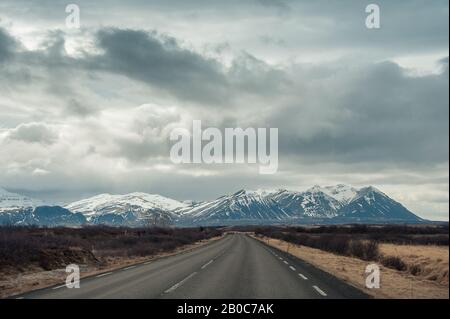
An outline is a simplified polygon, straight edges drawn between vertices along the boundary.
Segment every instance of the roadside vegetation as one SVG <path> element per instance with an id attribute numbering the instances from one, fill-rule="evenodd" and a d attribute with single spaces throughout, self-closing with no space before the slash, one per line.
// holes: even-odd
<path id="1" fill-rule="evenodd" d="M 158 227 L 136 228 L 97 226 L 90 226 L 79 228 L 67 228 L 63 227 L 49 228 L 10 226 L 12 227 L 0 227 L 0 271 L 7 269 L 22 270 L 32 267 L 37 267 L 48 270 L 64 267 L 69 263 L 86 264 L 95 264 L 100 266 L 107 263 L 107 257 L 140 257 L 151 256 L 176 249 L 182 246 L 192 244 L 198 241 L 221 235 L 221 231 L 216 228 L 162 228 Z"/>
<path id="2" fill-rule="evenodd" d="M 79 228 L 55 227 L 10 226 L 0 227 L 0 298 L 64 282 L 67 275 L 65 269 L 68 264 L 78 264 L 82 276 L 88 276 L 149 260 L 192 248 L 222 234 L 221 229 L 210 227 L 184 228 L 171 228 L 152 225 L 140 228 L 97 226 L 87 226 Z"/>
<path id="3" fill-rule="evenodd" d="M 449 233 L 448 225 L 434 225 L 430 226 L 418 225 L 345 225 L 341 226 L 284 227 L 256 227 L 252 229 L 256 236 L 276 239 L 299 246 L 305 246 L 342 256 L 357 258 L 363 261 L 375 262 L 391 269 L 448 286 L 448 255 Z"/>

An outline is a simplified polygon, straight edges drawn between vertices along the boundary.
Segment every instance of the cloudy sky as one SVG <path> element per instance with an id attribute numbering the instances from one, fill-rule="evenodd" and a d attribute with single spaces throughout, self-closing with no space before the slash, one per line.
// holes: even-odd
<path id="1" fill-rule="evenodd" d="M 81 29 L 66 28 L 66 1 L 37 1 L 1 0 L 0 5 L 0 186 L 57 203 L 74 200 L 102 192 L 119 193 L 138 191 L 157 193 L 179 199 L 210 199 L 244 188 L 285 188 L 302 190 L 316 184 L 324 185 L 346 183 L 356 186 L 374 185 L 422 217 L 448 220 L 449 181 L 448 0 L 375 1 L 381 8 L 381 29 L 367 29 L 365 7 L 372 2 L 356 0 L 330 1 L 259 0 L 239 1 L 184 0 L 170 1 L 73 1 L 81 10 Z M 168 136 L 174 127 L 188 127 L 194 118 L 202 121 L 204 127 L 275 127 L 279 129 L 279 168 L 275 175 L 259 175 L 257 165 L 172 164 L 169 158 L 170 142 Z"/>

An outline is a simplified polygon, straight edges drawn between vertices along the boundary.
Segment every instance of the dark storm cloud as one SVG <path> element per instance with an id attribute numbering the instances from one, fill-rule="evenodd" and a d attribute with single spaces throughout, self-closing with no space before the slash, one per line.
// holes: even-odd
<path id="1" fill-rule="evenodd" d="M 265 99 L 272 111 L 265 117 L 255 117 L 255 126 L 271 126 L 280 128 L 280 153 L 288 156 L 295 155 L 307 160 L 326 162 L 347 163 L 355 162 L 438 163 L 448 161 L 448 152 L 445 146 L 448 142 L 448 57 L 438 61 L 444 69 L 443 73 L 417 77 L 408 76 L 403 68 L 392 62 L 365 64 L 358 68 L 348 69 L 329 63 L 306 73 L 301 67 L 290 72 L 275 68 L 247 53 L 235 58 L 228 68 L 197 53 L 181 48 L 175 39 L 152 32 L 110 28 L 100 30 L 95 34 L 97 47 L 102 52 L 96 55 L 86 54 L 80 58 L 67 57 L 64 47 L 64 34 L 60 32 L 50 32 L 47 43 L 42 50 L 17 53 L 22 61 L 28 60 L 30 65 L 46 66 L 53 80 L 49 80 L 49 92 L 64 97 L 63 114 L 85 117 L 98 111 L 75 93 L 70 82 L 62 81 L 78 70 L 122 75 L 160 89 L 181 99 L 198 102 L 205 109 L 210 110 L 227 101 L 234 100 L 246 108 L 251 108 L 245 97 L 249 94 Z M 167 150 L 167 145 L 158 146 L 159 141 L 119 139 L 117 153 L 132 160 L 165 154 Z M 3 43 L 8 43 L 8 48 L 17 42 L 3 31 Z M 237 112 L 234 117 L 226 117 L 238 126 L 241 113 Z M 215 125 L 220 124 L 225 118 L 217 118 Z M 191 116 L 201 118 L 204 114 L 198 113 Z"/>
<path id="2" fill-rule="evenodd" d="M 386 62 L 359 69 L 352 79 L 342 76 L 342 86 L 333 87 L 338 93 L 327 108 L 325 101 L 319 104 L 324 110 L 317 109 L 316 118 L 311 118 L 319 127 L 322 121 L 328 121 L 327 126 L 310 136 L 301 136 L 296 129 L 307 122 L 302 121 L 302 105 L 295 105 L 277 113 L 274 117 L 274 123 L 280 126 L 280 148 L 284 154 L 297 154 L 307 160 L 348 163 L 361 162 L 379 162 L 403 164 L 412 163 L 427 165 L 445 162 L 448 160 L 449 99 L 448 84 L 448 67 L 440 74 L 417 77 L 408 76 L 397 64 Z M 332 112 L 337 109 L 335 118 L 330 120 L 320 116 L 320 113 Z M 320 94 L 326 96 L 331 93 L 323 87 L 321 92 L 317 92 L 317 98 L 320 102 Z M 340 73 L 332 75 L 339 80 Z"/>
<path id="3" fill-rule="evenodd" d="M 227 73 L 227 77 L 235 92 L 248 93 L 261 96 L 276 96 L 282 92 L 291 85 L 291 82 L 287 75 L 283 70 L 275 68 L 247 53 L 243 53 L 238 57 L 234 59 L 232 64 Z"/>
<path id="4" fill-rule="evenodd" d="M 98 46 L 105 52 L 97 57 L 92 57 L 88 63 L 92 67 L 111 72 L 121 74 L 136 80 L 142 81 L 156 87 L 170 92 L 182 99 L 186 99 L 206 102 L 221 103 L 227 96 L 228 83 L 219 64 L 191 51 L 180 48 L 175 39 L 167 37 L 159 37 L 154 33 L 149 33 L 142 31 L 114 29 L 104 29 L 97 33 Z"/>
<path id="5" fill-rule="evenodd" d="M 448 50 L 448 0 L 415 0 L 403 1 L 379 0 L 375 2 L 381 9 L 381 30 L 370 30 L 365 27 L 365 7 L 374 1 L 366 0 L 317 1 L 301 0 L 264 0 L 242 1 L 235 0 L 225 1 L 186 0 L 156 1 L 95 1 L 80 0 L 76 2 L 81 8 L 83 26 L 92 27 L 111 25 L 118 27 L 130 27 L 138 29 L 155 29 L 173 34 L 173 25 L 189 26 L 194 34 L 198 32 L 208 42 L 217 42 L 219 38 L 233 45 L 249 45 L 244 49 L 252 54 L 264 53 L 264 48 L 257 48 L 255 39 L 267 35 L 273 37 L 281 36 L 289 49 L 297 54 L 316 54 L 322 50 L 337 52 L 353 52 L 358 50 L 365 55 L 379 56 L 409 54 L 412 50 L 416 52 L 436 52 L 436 50 Z M 63 28 L 65 1 L 41 1 L 30 4 L 30 0 L 18 0 L 13 3 L 0 3 L 0 12 L 7 16 L 11 15 L 24 20 L 43 24 L 48 23 L 54 28 Z M 210 34 L 204 33 L 205 23 L 209 23 L 215 28 Z M 236 35 L 228 31 L 233 24 L 239 25 L 239 31 Z M 182 37 L 187 33 L 183 30 Z M 120 12 L 120 19 L 116 18 Z M 20 9 L 29 7 L 29 10 Z"/>
<path id="6" fill-rule="evenodd" d="M 4 62 L 7 59 L 11 57 L 16 49 L 16 45 L 17 45 L 16 41 L 4 30 L 0 27 L 0 63 Z"/>
<path id="7" fill-rule="evenodd" d="M 240 94 L 263 95 L 267 96 L 279 93 L 290 83 L 284 72 L 267 64 L 248 53 L 243 52 L 233 60 L 229 68 L 215 60 L 181 47 L 175 38 L 148 31 L 111 28 L 101 29 L 94 34 L 96 47 L 101 53 L 95 54 L 84 52 L 81 58 L 68 57 L 65 47 L 65 34 L 60 30 L 48 32 L 46 40 L 39 50 L 18 52 L 18 59 L 23 65 L 44 68 L 49 76 L 48 85 L 50 94 L 66 97 L 67 110 L 70 114 L 84 116 L 96 109 L 81 105 L 72 81 L 79 72 L 89 73 L 100 72 L 123 76 L 161 90 L 181 100 L 196 102 L 207 108 L 233 104 Z"/>

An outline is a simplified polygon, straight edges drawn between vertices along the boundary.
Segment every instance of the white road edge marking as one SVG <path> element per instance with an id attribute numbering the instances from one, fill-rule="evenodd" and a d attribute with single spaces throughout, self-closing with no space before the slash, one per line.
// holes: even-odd
<path id="1" fill-rule="evenodd" d="M 197 272 L 194 272 L 182 280 L 171 287 L 165 291 L 163 292 L 165 293 L 169 293 L 180 287 L 182 285 L 188 280 L 197 274 Z"/>
<path id="2" fill-rule="evenodd" d="M 323 296 L 327 296 L 327 294 L 317 286 L 315 285 L 313 285 L 313 287 L 319 294 Z"/>
<path id="3" fill-rule="evenodd" d="M 114 272 L 106 272 L 108 273 L 104 273 L 96 276 L 98 278 L 112 274 Z"/>
<path id="4" fill-rule="evenodd" d="M 144 262 L 145 265 L 147 265 L 151 263 L 151 261 L 147 261 L 149 262 Z"/>
<path id="5" fill-rule="evenodd" d="M 297 274 L 303 279 L 306 280 L 308 280 L 308 278 L 302 274 L 300 273 Z"/>
<path id="6" fill-rule="evenodd" d="M 24 297 L 18 297 L 15 299 L 24 299 Z"/>
<path id="7" fill-rule="evenodd" d="M 290 267 L 291 270 L 296 271 L 295 267 L 291 266 Z"/>
<path id="8" fill-rule="evenodd" d="M 123 268 L 124 271 L 130 269 L 132 269 L 136 267 L 136 265 L 131 265 L 133 266 L 129 266 L 125 268 Z"/>
<path id="9" fill-rule="evenodd" d="M 54 290 L 65 287 L 66 286 L 64 283 L 63 285 L 57 286 L 52 288 L 52 290 Z"/>
<path id="10" fill-rule="evenodd" d="M 214 260 L 210 260 L 210 261 L 203 265 L 201 268 L 202 269 L 206 268 L 207 266 L 211 264 Z"/>

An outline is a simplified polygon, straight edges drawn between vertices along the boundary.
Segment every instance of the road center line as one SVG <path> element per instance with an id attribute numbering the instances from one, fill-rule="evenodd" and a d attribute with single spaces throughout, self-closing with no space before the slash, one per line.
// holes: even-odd
<path id="1" fill-rule="evenodd" d="M 313 287 L 319 294 L 323 296 L 327 296 L 327 294 L 317 286 L 315 285 L 313 285 Z"/>
<path id="2" fill-rule="evenodd" d="M 210 261 L 203 265 L 201 268 L 202 269 L 206 268 L 207 266 L 211 264 L 214 260 L 210 260 Z"/>
<path id="3" fill-rule="evenodd" d="M 290 267 L 291 270 L 296 271 L 295 267 L 291 266 Z"/>
<path id="4" fill-rule="evenodd" d="M 182 285 L 188 280 L 197 274 L 197 272 L 194 272 L 185 278 L 168 289 L 163 293 L 169 293 L 173 291 Z"/>
<path id="5" fill-rule="evenodd" d="M 300 273 L 297 274 L 303 279 L 306 280 L 308 280 L 308 278 L 302 274 Z"/>
<path id="6" fill-rule="evenodd" d="M 104 273 L 96 276 L 98 278 L 112 274 L 114 272 L 106 272 L 108 273 Z"/>

